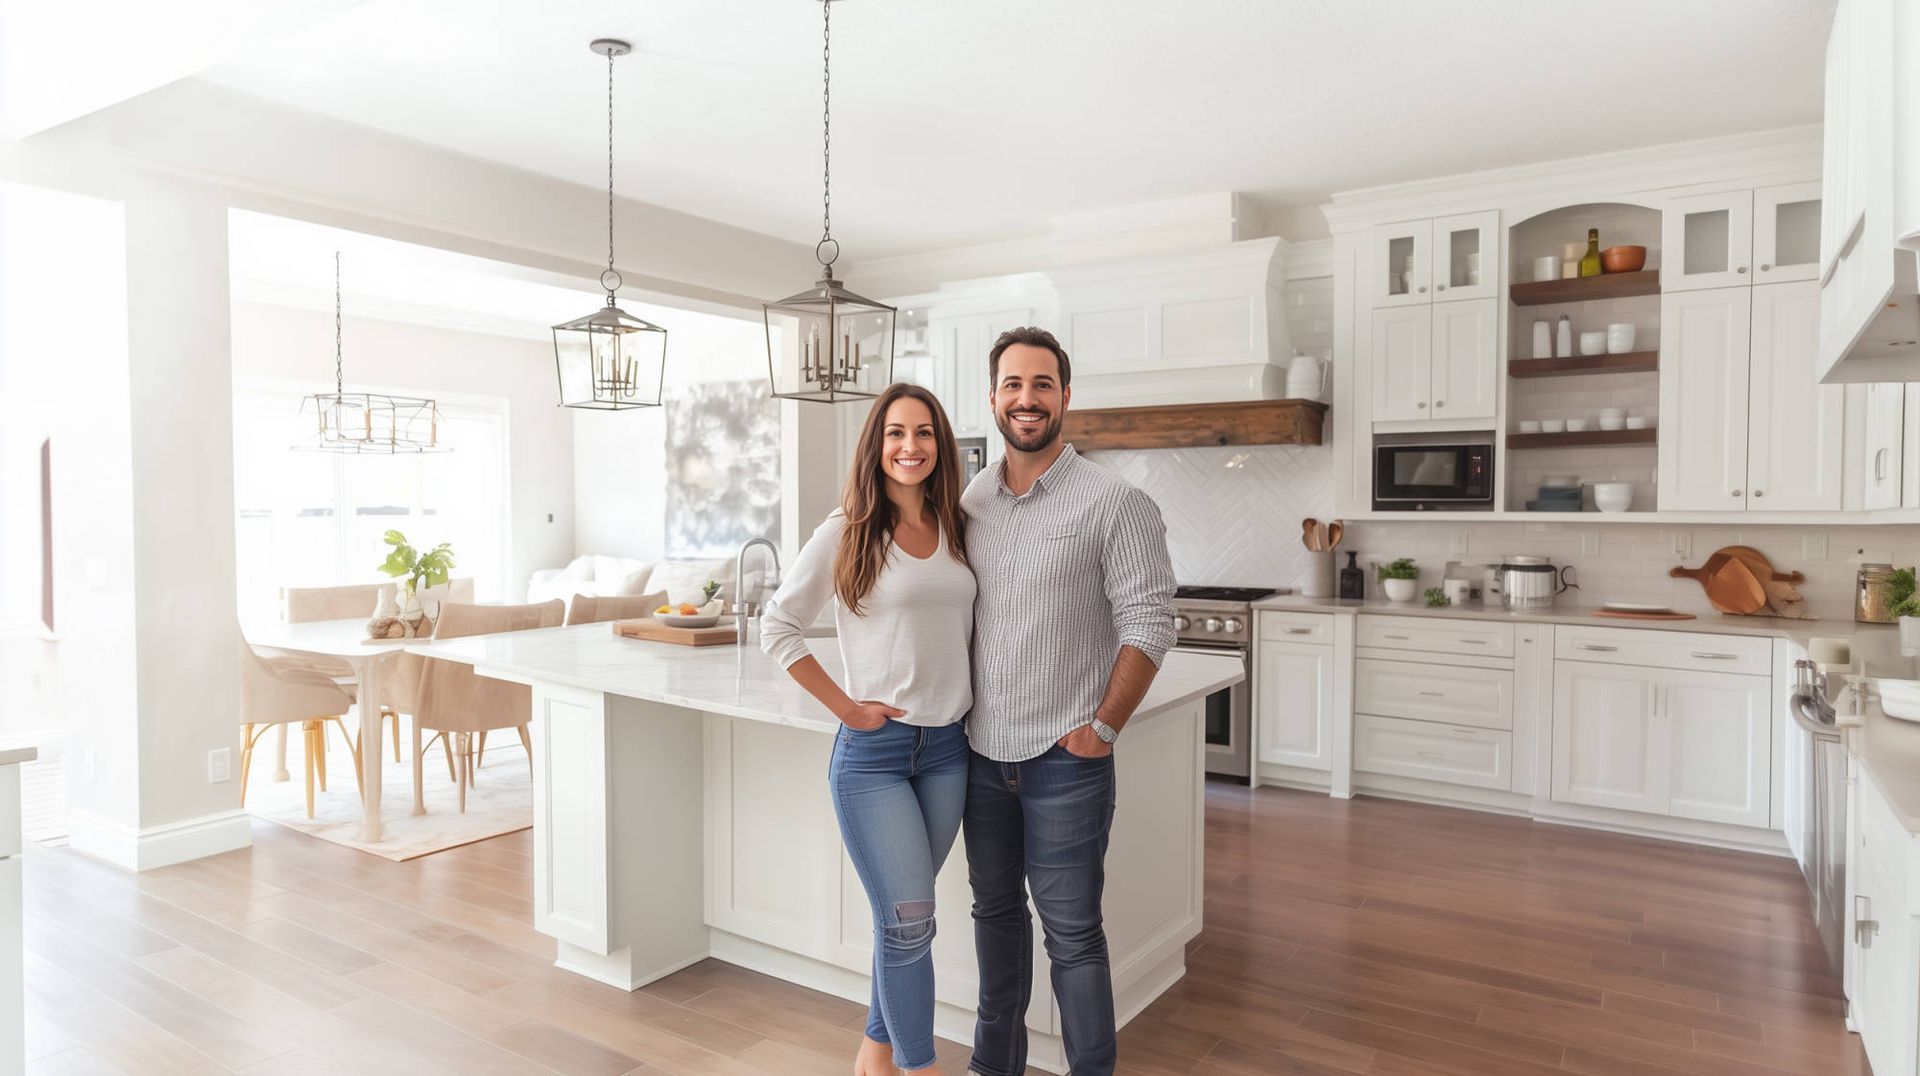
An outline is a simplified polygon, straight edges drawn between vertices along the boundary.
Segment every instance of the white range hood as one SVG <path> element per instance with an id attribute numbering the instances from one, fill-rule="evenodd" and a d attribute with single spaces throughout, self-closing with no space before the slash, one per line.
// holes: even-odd
<path id="1" fill-rule="evenodd" d="M 1190 252 L 1048 270 L 1059 301 L 1058 336 L 1072 358 L 1074 409 L 1282 399 L 1291 350 L 1284 305 L 1287 241 L 1271 237 L 1234 242 Z"/>

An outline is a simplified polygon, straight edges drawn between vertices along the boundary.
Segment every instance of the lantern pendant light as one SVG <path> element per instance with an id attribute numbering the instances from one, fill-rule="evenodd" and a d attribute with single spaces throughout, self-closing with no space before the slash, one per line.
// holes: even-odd
<path id="1" fill-rule="evenodd" d="M 775 397 L 830 403 L 875 398 L 892 380 L 895 308 L 848 291 L 832 272 L 840 247 L 831 235 L 831 110 L 831 0 L 820 0 L 823 12 L 823 234 L 814 251 L 824 273 L 812 288 L 763 306 L 772 392 Z"/>
<path id="2" fill-rule="evenodd" d="M 315 393 L 302 400 L 302 413 L 311 411 L 317 426 L 308 439 L 294 445 L 294 449 L 352 454 L 396 454 L 441 452 L 449 450 L 437 441 L 438 407 L 433 399 L 370 393 L 345 393 L 342 360 L 342 313 L 340 255 L 334 252 L 336 352 L 335 356 L 336 390 L 333 394 Z"/>
<path id="3" fill-rule="evenodd" d="M 607 174 L 608 242 L 607 270 L 599 278 L 606 291 L 606 306 L 588 315 L 553 327 L 556 364 L 562 406 L 604 410 L 624 410 L 661 405 L 667 330 L 620 310 L 615 294 L 624 281 L 614 267 L 613 107 L 613 60 L 632 51 L 628 42 L 612 39 L 595 39 L 589 47 L 608 61 L 608 170 Z"/>

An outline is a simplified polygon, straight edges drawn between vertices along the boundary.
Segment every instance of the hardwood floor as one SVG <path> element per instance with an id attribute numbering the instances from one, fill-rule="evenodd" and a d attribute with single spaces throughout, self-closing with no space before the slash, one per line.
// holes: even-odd
<path id="1" fill-rule="evenodd" d="M 1842 1028 L 1840 992 L 1812 930 L 1804 886 L 1791 862 L 1389 801 L 1209 786 L 1205 933 L 1191 946 L 1188 977 L 1122 1031 L 1122 1071 L 1153 1074 L 1344 1073 L 1844 1074 L 1868 1071 L 1856 1040 Z M 322 1074 L 557 1073 L 813 1074 L 846 1076 L 864 1018 L 863 1007 L 710 960 L 629 995 L 552 969 L 552 942 L 530 929 L 531 835 L 523 832 L 397 865 L 258 822 L 253 849 L 135 876 L 62 849 L 30 849 L 25 871 L 29 1072 Z M 963 1073 L 966 1049 L 942 1042 L 943 1068 Z"/>

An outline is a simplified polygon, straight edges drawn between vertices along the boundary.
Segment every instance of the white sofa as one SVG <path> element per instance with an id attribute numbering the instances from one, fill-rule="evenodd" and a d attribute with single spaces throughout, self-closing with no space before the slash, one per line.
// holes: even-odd
<path id="1" fill-rule="evenodd" d="M 537 569 L 529 579 L 527 601 L 533 603 L 557 598 L 568 602 L 576 594 L 603 596 L 639 595 L 653 591 L 666 591 L 670 603 L 700 602 L 703 587 L 711 579 L 723 583 L 716 596 L 730 604 L 734 599 L 734 558 L 670 558 L 655 562 L 601 555 L 579 555 L 563 569 Z M 760 593 L 764 572 L 750 569 L 746 577 L 752 600 L 762 601 L 768 596 Z"/>

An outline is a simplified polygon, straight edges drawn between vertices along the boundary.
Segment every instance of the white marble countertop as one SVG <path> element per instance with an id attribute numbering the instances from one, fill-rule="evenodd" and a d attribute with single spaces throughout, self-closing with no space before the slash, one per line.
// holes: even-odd
<path id="1" fill-rule="evenodd" d="M 1804 644 L 1812 637 L 1858 640 L 1893 640 L 1898 634 L 1893 625 L 1863 624 L 1848 620 L 1822 620 L 1722 615 L 1703 615 L 1689 620 L 1651 620 L 1595 617 L 1593 607 L 1566 606 L 1534 611 L 1510 611 L 1499 607 L 1475 604 L 1429 608 L 1420 602 L 1398 603 L 1377 599 L 1310 598 L 1297 595 L 1275 595 L 1252 603 L 1252 609 L 1287 611 L 1445 618 L 1529 624 L 1571 624 L 1785 638 Z"/>
<path id="2" fill-rule="evenodd" d="M 0 766 L 17 764 L 35 760 L 38 756 L 37 747 L 22 747 L 12 749 L 0 750 Z"/>
<path id="3" fill-rule="evenodd" d="M 413 643 L 404 647 L 411 653 L 470 664 L 478 674 L 515 682 L 560 684 L 735 717 L 830 732 L 840 724 L 757 646 L 726 645 L 691 647 L 621 637 L 601 623 Z M 1244 679 L 1244 667 L 1239 658 L 1183 652 L 1170 653 L 1133 720 L 1148 718 Z M 841 669 L 838 638 L 808 639 L 809 646 L 829 672 Z"/>

